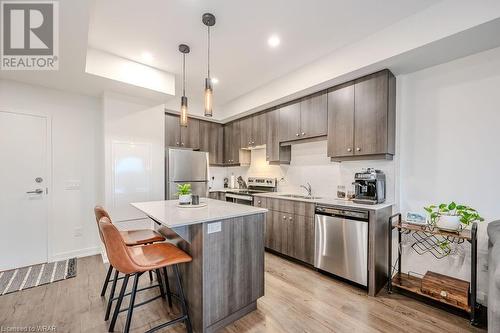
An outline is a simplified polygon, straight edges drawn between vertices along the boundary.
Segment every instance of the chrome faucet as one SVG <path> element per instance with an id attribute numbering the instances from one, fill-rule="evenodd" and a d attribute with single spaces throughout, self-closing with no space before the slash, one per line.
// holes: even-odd
<path id="1" fill-rule="evenodd" d="M 312 196 L 312 189 L 311 184 L 307 182 L 307 186 L 304 185 L 300 185 L 300 187 L 305 189 L 308 193 L 308 196 Z"/>

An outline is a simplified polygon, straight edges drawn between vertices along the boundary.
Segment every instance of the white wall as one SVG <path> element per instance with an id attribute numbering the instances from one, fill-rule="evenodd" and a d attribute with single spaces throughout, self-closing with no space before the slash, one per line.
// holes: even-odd
<path id="1" fill-rule="evenodd" d="M 469 205 L 477 209 L 488 221 L 500 219 L 500 207 L 498 197 L 500 178 L 496 176 L 500 169 L 500 133 L 499 129 L 500 121 L 500 48 L 491 50 L 404 76 L 398 77 L 401 91 L 401 103 L 399 113 L 401 128 L 400 150 L 401 207 L 402 211 L 422 211 L 423 206 L 432 203 L 455 201 Z M 404 267 L 424 274 L 423 267 L 430 267 L 433 271 L 446 273 L 465 278 L 470 274 L 470 259 L 467 255 L 463 264 L 455 262 L 450 258 L 439 261 L 429 260 L 429 256 L 418 256 L 410 251 L 410 255 L 404 259 Z M 487 248 L 486 223 L 482 223 L 479 232 L 479 292 L 486 292 L 487 277 L 484 268 Z"/>
<path id="2" fill-rule="evenodd" d="M 283 102 L 353 79 L 387 67 L 387 63 L 397 63 L 396 58 L 408 52 L 416 51 L 413 62 L 425 61 L 426 57 L 441 56 L 430 54 L 424 56 L 420 53 L 419 48 L 498 18 L 500 14 L 500 2 L 495 0 L 483 0 L 479 6 L 475 1 L 461 0 L 445 0 L 439 2 L 365 38 L 355 43 L 348 45 L 294 71 L 268 83 L 248 93 L 234 99 L 223 106 L 223 118 L 232 117 L 243 111 L 260 110 L 276 105 L 277 101 Z M 456 49 L 448 48 L 445 55 L 453 55 Z M 469 45 L 462 45 L 459 49 L 466 49 Z"/>
<path id="3" fill-rule="evenodd" d="M 113 93 L 105 93 L 103 99 L 104 147 L 105 193 L 105 205 L 114 221 L 123 227 L 125 224 L 120 222 L 143 219 L 146 217 L 128 203 L 132 202 L 159 200 L 164 200 L 164 136 L 165 126 L 163 106 L 149 108 L 146 101 L 139 100 Z M 128 224 L 138 227 L 137 223 Z M 120 157 L 120 151 L 126 155 Z M 132 156 L 134 161 L 129 160 Z"/>
<path id="4" fill-rule="evenodd" d="M 49 217 L 49 260 L 98 253 L 98 239 L 95 221 L 93 214 L 93 207 L 101 198 L 100 186 L 99 181 L 101 177 L 101 158 L 100 99 L 93 98 L 0 79 L 0 109 L 8 111 L 38 113 L 50 116 L 52 121 L 53 184 L 50 192 L 51 207 Z M 74 190 L 67 190 L 68 181 L 75 181 L 80 183 L 80 189 Z M 81 236 L 75 236 L 75 229 L 81 229 Z"/>

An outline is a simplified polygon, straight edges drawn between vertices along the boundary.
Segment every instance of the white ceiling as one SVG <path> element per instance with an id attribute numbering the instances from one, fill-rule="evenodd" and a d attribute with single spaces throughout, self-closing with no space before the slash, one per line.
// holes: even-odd
<path id="1" fill-rule="evenodd" d="M 221 106 L 234 99 L 317 59 L 341 47 L 359 40 L 404 18 L 435 4 L 439 0 L 313 0 L 258 0 L 246 1 L 224 0 L 151 0 L 147 1 L 127 0 L 96 0 L 90 14 L 88 41 L 90 47 L 100 49 L 144 64 L 142 52 L 150 52 L 155 59 L 148 65 L 177 74 L 177 89 L 180 89 L 181 57 L 177 47 L 181 43 L 187 43 L 192 49 L 187 58 L 187 96 L 193 99 L 201 100 L 206 68 L 206 53 L 207 37 L 206 28 L 201 21 L 202 14 L 206 12 L 215 13 L 218 22 L 212 30 L 212 74 L 221 81 L 215 87 L 215 104 Z M 272 33 L 280 35 L 281 45 L 275 49 L 269 49 L 267 39 Z"/>

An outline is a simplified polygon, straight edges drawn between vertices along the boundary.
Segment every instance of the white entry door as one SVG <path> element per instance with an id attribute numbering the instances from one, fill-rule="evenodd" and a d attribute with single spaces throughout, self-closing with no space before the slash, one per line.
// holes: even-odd
<path id="1" fill-rule="evenodd" d="M 48 218 L 48 197 L 47 193 L 49 184 L 48 160 L 48 129 L 49 123 L 46 117 L 0 111 L 0 254 L 0 271 L 39 263 L 46 262 L 48 257 L 48 242 L 47 238 Z"/>

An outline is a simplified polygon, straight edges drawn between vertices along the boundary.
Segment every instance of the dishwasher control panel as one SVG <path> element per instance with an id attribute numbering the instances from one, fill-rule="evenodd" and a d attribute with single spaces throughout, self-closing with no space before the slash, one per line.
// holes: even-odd
<path id="1" fill-rule="evenodd" d="M 323 206 L 316 206 L 315 213 L 318 214 L 323 215 L 327 215 L 341 217 L 353 218 L 368 221 L 369 217 L 369 215 L 368 211 L 362 211 L 347 209 L 333 207 Z"/>

